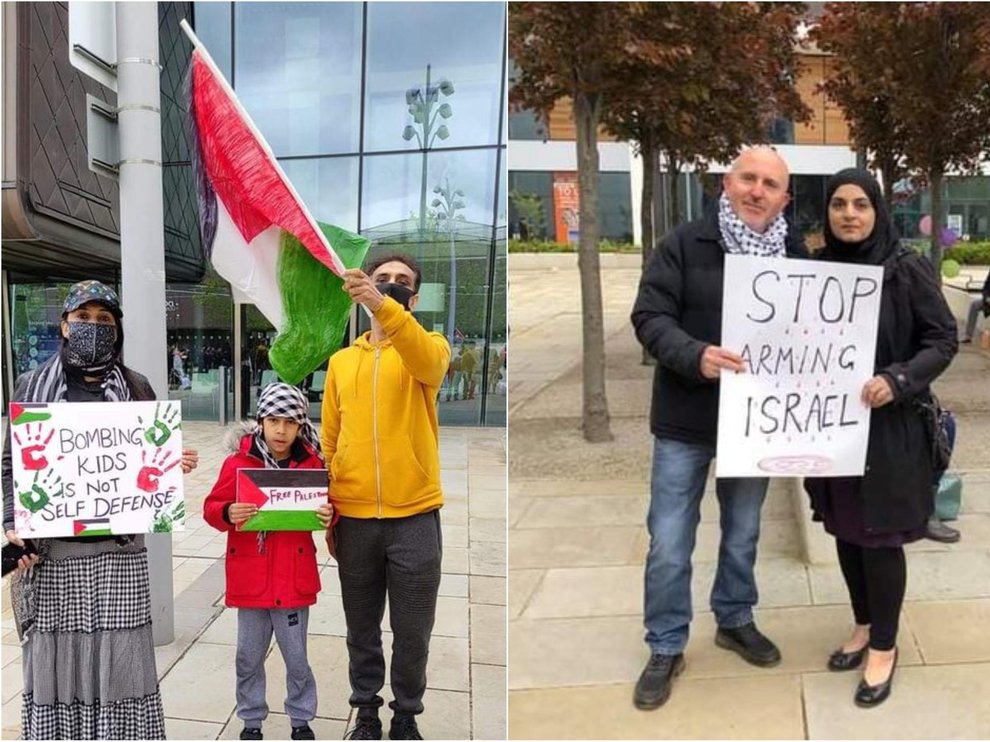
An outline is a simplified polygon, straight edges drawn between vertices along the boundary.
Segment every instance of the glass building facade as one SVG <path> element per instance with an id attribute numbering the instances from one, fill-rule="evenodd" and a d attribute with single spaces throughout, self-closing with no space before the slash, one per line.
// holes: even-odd
<path id="1" fill-rule="evenodd" d="M 439 397 L 441 424 L 505 425 L 506 296 L 505 289 L 506 222 L 504 89 L 506 8 L 503 3 L 253 3 L 194 2 L 195 28 L 315 218 L 370 237 L 373 251 L 403 251 L 418 257 L 424 273 L 417 318 L 428 329 L 446 333 L 453 347 L 453 363 Z M 252 306 L 238 307 L 233 319 L 239 339 L 238 409 L 252 411 L 259 386 L 276 377 L 266 358 L 275 331 Z M 310 396 L 312 415 L 318 418 L 325 364 L 321 364 L 303 383 Z M 356 333 L 367 329 L 367 316 L 355 312 Z"/>
<path id="2" fill-rule="evenodd" d="M 420 259 L 424 276 L 416 317 L 426 328 L 444 333 L 452 341 L 453 363 L 438 398 L 441 425 L 506 425 L 506 252 L 507 192 L 504 173 L 507 124 L 504 113 L 506 7 L 504 3 L 202 2 L 187 4 L 181 13 L 162 10 L 161 16 L 163 173 L 166 207 L 166 241 L 180 233 L 198 248 L 197 217 L 184 127 L 185 103 L 180 91 L 191 48 L 176 26 L 184 13 L 265 138 L 314 218 L 370 237 L 371 251 L 408 252 Z M 169 368 L 169 396 L 183 401 L 186 418 L 208 420 L 253 415 L 259 387 L 277 377 L 266 356 L 276 332 L 254 306 L 234 303 L 228 285 L 201 260 L 199 276 L 167 277 L 165 306 L 168 342 L 162 358 Z M 73 281 L 92 276 L 119 286 L 119 268 L 83 276 L 67 267 L 65 275 L 23 276 L 5 273 L 5 312 L 10 320 L 5 391 L 17 373 L 44 361 L 58 344 L 57 324 L 65 291 Z M 320 417 L 325 361 L 302 384 L 310 396 L 312 417 Z M 365 313 L 355 312 L 348 338 L 368 328 Z"/>

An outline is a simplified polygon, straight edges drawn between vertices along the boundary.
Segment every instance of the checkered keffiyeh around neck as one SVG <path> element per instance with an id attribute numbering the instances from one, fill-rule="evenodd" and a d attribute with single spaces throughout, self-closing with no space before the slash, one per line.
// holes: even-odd
<path id="1" fill-rule="evenodd" d="M 719 200 L 719 225 L 725 248 L 727 253 L 767 257 L 783 257 L 785 253 L 785 240 L 787 232 L 786 220 L 782 214 L 778 214 L 770 223 L 762 234 L 754 231 L 733 211 L 727 195 L 723 192 Z"/>
<path id="2" fill-rule="evenodd" d="M 268 467 L 277 468 L 278 464 L 265 442 L 261 420 L 266 417 L 282 417 L 293 420 L 300 425 L 299 436 L 313 448 L 319 458 L 323 461 L 320 440 L 309 418 L 309 403 L 303 392 L 297 387 L 281 382 L 273 382 L 262 389 L 259 396 L 257 411 L 258 427 L 254 437 Z"/>

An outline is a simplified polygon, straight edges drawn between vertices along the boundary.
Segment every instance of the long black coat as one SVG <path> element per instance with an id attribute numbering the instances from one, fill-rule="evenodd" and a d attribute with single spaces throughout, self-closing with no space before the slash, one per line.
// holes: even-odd
<path id="1" fill-rule="evenodd" d="M 928 395 L 930 383 L 947 368 L 958 349 L 957 327 L 930 262 L 912 250 L 901 247 L 886 262 L 880 306 L 875 372 L 887 377 L 894 391 L 894 401 L 872 411 L 864 477 L 858 478 L 859 496 L 863 498 L 864 525 L 867 532 L 876 534 L 909 531 L 922 525 L 933 510 L 933 479 L 932 446 L 922 418 L 912 403 L 913 398 Z M 804 482 L 817 520 L 821 520 L 825 481 L 810 477 Z"/>
<path id="2" fill-rule="evenodd" d="M 721 345 L 724 256 L 716 201 L 703 218 L 681 226 L 666 236 L 654 251 L 641 281 L 631 317 L 639 341 L 658 362 L 654 376 L 651 411 L 651 430 L 654 435 L 696 444 L 716 446 L 719 390 L 718 380 L 707 379 L 700 374 L 700 359 L 706 345 Z M 787 253 L 789 257 L 807 257 L 803 244 L 794 234 L 788 234 Z"/>

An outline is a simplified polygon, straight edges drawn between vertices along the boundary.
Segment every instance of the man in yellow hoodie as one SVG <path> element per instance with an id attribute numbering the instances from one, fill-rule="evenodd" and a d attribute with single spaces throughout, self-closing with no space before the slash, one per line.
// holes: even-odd
<path id="1" fill-rule="evenodd" d="M 422 698 L 426 688 L 426 666 L 441 573 L 442 546 L 439 511 L 442 505 L 436 399 L 450 361 L 450 346 L 442 334 L 426 331 L 413 316 L 422 276 L 418 263 L 406 254 L 394 254 L 371 260 L 364 271 L 350 270 L 344 274 L 346 292 L 372 313 L 372 328 L 349 347 L 334 354 L 329 361 L 322 410 L 321 443 L 330 473 L 330 498 L 340 518 L 327 539 L 338 561 L 343 605 L 348 630 L 349 674 L 352 690 L 350 704 L 359 711 L 349 739 L 382 739 L 382 725 L 378 717 L 385 669 L 381 627 L 387 593 L 393 637 L 391 666 L 392 712 L 390 739 L 421 739 L 414 717 L 423 711 Z"/>

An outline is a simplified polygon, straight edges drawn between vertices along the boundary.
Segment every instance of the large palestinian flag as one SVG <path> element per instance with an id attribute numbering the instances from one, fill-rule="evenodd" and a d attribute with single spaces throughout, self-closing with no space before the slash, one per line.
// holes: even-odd
<path id="1" fill-rule="evenodd" d="M 370 244 L 366 239 L 337 227 L 316 222 L 292 186 L 269 147 L 206 50 L 183 20 L 181 25 L 194 44 L 187 81 L 189 145 L 198 196 L 203 250 L 219 274 L 230 283 L 236 301 L 253 303 L 281 334 L 268 354 L 273 366 L 283 380 L 295 384 L 340 346 L 351 303 L 339 277 L 347 267 L 360 267 Z"/>

